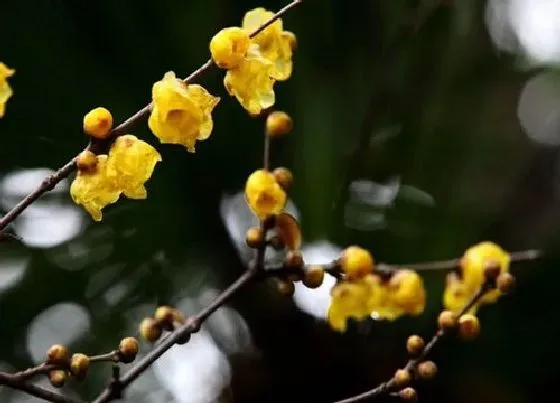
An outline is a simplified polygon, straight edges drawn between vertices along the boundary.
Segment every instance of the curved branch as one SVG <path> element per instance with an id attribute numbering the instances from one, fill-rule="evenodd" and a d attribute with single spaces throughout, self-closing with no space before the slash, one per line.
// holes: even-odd
<path id="1" fill-rule="evenodd" d="M 70 175 L 76 168 L 76 156 L 66 164 L 60 168 L 54 173 L 43 180 L 41 184 L 10 210 L 0 219 L 0 231 L 2 231 L 22 213 L 26 208 L 37 200 L 41 196 L 54 188 L 54 186 Z M 112 129 L 108 139 L 88 145 L 87 149 L 96 152 L 111 142 L 117 137 L 124 134 L 139 122 L 148 116 L 151 110 L 152 104 L 149 103 L 119 125 Z M 289 11 L 304 0 L 294 0 L 276 13 L 266 22 L 250 34 L 251 39 L 267 27 L 283 16 Z M 191 83 L 196 80 L 215 65 L 211 58 L 183 80 L 186 83 Z"/>

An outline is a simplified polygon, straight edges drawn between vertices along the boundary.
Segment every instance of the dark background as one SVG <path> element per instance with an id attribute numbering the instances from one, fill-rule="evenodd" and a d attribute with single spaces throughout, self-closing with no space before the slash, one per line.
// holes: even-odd
<path id="1" fill-rule="evenodd" d="M 296 33 L 298 40 L 292 79 L 276 85 L 277 107 L 290 112 L 296 124 L 292 135 L 273 144 L 272 162 L 292 168 L 296 180 L 290 197 L 297 208 L 306 242 L 327 241 L 340 248 L 357 243 L 371 250 L 377 260 L 396 264 L 457 257 L 473 243 L 490 238 L 509 250 L 540 248 L 548 252 L 542 260 L 513 266 L 520 283 L 517 292 L 479 311 L 483 329 L 480 339 L 467 344 L 449 339 L 433 355 L 441 370 L 434 381 L 418 387 L 423 402 L 528 402 L 553 400 L 559 354 L 557 321 L 559 272 L 554 254 L 557 245 L 560 124 L 548 115 L 560 106 L 560 93 L 554 63 L 530 61 L 517 41 L 506 53 L 490 40 L 486 1 L 306 0 L 284 19 L 285 28 Z M 213 94 L 223 97 L 215 111 L 214 134 L 190 155 L 180 146 L 159 145 L 143 121 L 132 133 L 157 146 L 163 157 L 148 185 L 147 201 L 121 201 L 106 209 L 103 222 L 96 223 L 72 206 L 66 189 L 46 196 L 13 225 L 25 242 L 0 245 L 0 367 L 10 370 L 31 366 L 51 343 L 69 342 L 72 350 L 94 353 L 112 350 L 123 336 L 135 333 L 137 322 L 161 303 L 176 304 L 189 313 L 242 272 L 247 254 L 229 236 L 240 237 L 251 222 L 241 202 L 226 204 L 224 197 L 241 191 L 248 174 L 262 164 L 262 121 L 250 118 L 222 87 L 223 73 L 212 69 L 201 81 Z M 231 0 L 177 1 L 1 0 L 0 5 L 0 60 L 17 71 L 10 81 L 15 93 L 0 124 L 1 207 L 7 210 L 46 174 L 34 168 L 61 166 L 87 143 L 80 126 L 83 114 L 95 106 L 108 107 L 119 122 L 149 102 L 151 85 L 170 69 L 184 77 L 207 59 L 209 38 L 223 26 L 238 25 L 245 11 L 260 5 L 276 11 L 287 2 Z M 445 272 L 424 272 L 429 301 L 423 316 L 379 323 L 341 335 L 330 330 L 327 324 L 300 311 L 290 298 L 281 297 L 270 283 L 254 286 L 234 299 L 187 347 L 173 349 L 167 365 L 140 378 L 128 396 L 130 402 L 330 402 L 370 388 L 391 375 L 406 360 L 404 343 L 408 334 L 432 335 L 441 303 Z M 533 125 L 549 135 L 544 141 L 520 123 L 520 95 L 535 76 L 544 79 L 545 95 L 537 90 L 523 107 L 531 109 Z M 65 390 L 91 399 L 103 386 L 111 370 L 101 363 L 82 385 L 71 383 Z M 22 394 L 0 389 L 1 402 L 32 402 Z M 235 223 L 236 233 L 227 233 L 219 206 Z"/>

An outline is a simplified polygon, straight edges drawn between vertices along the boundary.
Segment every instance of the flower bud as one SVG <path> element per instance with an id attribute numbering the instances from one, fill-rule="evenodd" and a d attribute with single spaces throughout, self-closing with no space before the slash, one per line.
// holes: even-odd
<path id="1" fill-rule="evenodd" d="M 83 150 L 78 156 L 76 161 L 77 163 L 77 168 L 82 172 L 87 173 L 94 172 L 97 166 L 98 160 L 97 156 L 92 152 L 88 150 Z"/>
<path id="2" fill-rule="evenodd" d="M 72 375 L 78 379 L 83 379 L 85 376 L 89 368 L 90 360 L 88 356 L 81 353 L 77 353 L 72 355 L 70 363 L 70 371 Z"/>
<path id="3" fill-rule="evenodd" d="M 55 365 L 64 366 L 68 364 L 69 356 L 68 352 L 65 346 L 58 344 L 56 344 L 51 346 L 47 352 L 47 356 L 46 363 Z"/>
<path id="4" fill-rule="evenodd" d="M 83 129 L 86 134 L 92 137 L 99 139 L 106 139 L 110 134 L 113 123 L 113 119 L 110 111 L 103 107 L 99 107 L 93 109 L 86 114 L 83 119 Z"/>
<path id="5" fill-rule="evenodd" d="M 133 361 L 138 353 L 139 349 L 138 341 L 133 337 L 125 337 L 120 341 L 118 351 L 119 351 L 120 361 L 125 363 L 129 363 Z"/>
<path id="6" fill-rule="evenodd" d="M 324 267 L 319 265 L 311 265 L 304 270 L 303 283 L 306 287 L 311 288 L 317 288 L 321 286 L 323 282 L 325 273 Z"/>
<path id="7" fill-rule="evenodd" d="M 143 338 L 150 342 L 154 342 L 158 340 L 162 333 L 162 328 L 154 318 L 150 317 L 144 318 L 139 327 L 139 332 Z"/>
<path id="8" fill-rule="evenodd" d="M 270 137 L 277 137 L 285 135 L 292 131 L 293 127 L 293 122 L 290 116 L 286 112 L 280 111 L 273 111 L 267 116 L 266 123 L 266 134 Z"/>

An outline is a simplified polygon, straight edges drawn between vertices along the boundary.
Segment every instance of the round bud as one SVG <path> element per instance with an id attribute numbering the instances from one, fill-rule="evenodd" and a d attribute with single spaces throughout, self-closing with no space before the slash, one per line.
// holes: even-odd
<path id="1" fill-rule="evenodd" d="M 172 325 L 174 316 L 174 308 L 170 306 L 163 305 L 163 306 L 158 306 L 155 312 L 154 317 L 157 322 L 162 325 Z"/>
<path id="2" fill-rule="evenodd" d="M 465 314 L 460 317 L 458 322 L 459 326 L 459 333 L 460 337 L 464 340 L 472 340 L 476 338 L 480 333 L 480 323 L 478 319 L 475 315 L 471 314 Z"/>
<path id="3" fill-rule="evenodd" d="M 325 273 L 323 266 L 317 265 L 311 265 L 304 270 L 303 283 L 306 287 L 311 288 L 317 288 L 321 286 L 323 282 Z"/>
<path id="4" fill-rule="evenodd" d="M 415 389 L 411 387 L 408 387 L 403 389 L 398 392 L 399 397 L 404 400 L 414 402 L 412 401 L 416 401 L 417 397 L 417 393 Z"/>
<path id="5" fill-rule="evenodd" d="M 406 369 L 398 369 L 395 373 L 394 378 L 395 382 L 398 387 L 401 387 L 408 384 L 411 380 L 411 376 L 409 371 Z"/>
<path id="6" fill-rule="evenodd" d="M 436 364 L 432 361 L 425 361 L 418 364 L 417 369 L 418 374 L 421 379 L 427 380 L 431 379 L 435 376 L 437 372 L 437 368 Z"/>
<path id="7" fill-rule="evenodd" d="M 291 296 L 293 295 L 295 291 L 295 287 L 293 282 L 289 280 L 278 279 L 277 281 L 277 285 L 279 292 L 283 295 L 287 296 Z"/>
<path id="8" fill-rule="evenodd" d="M 120 361 L 127 363 L 134 361 L 139 350 L 139 345 L 137 340 L 133 337 L 125 337 L 120 341 L 118 351 L 119 351 Z"/>
<path id="9" fill-rule="evenodd" d="M 154 318 L 150 317 L 145 317 L 142 321 L 139 326 L 139 332 L 143 338 L 150 342 L 154 342 L 158 340 L 162 333 L 162 328 Z"/>
<path id="10" fill-rule="evenodd" d="M 290 116 L 286 113 L 282 111 L 274 111 L 268 115 L 266 121 L 266 133 L 269 137 L 273 137 L 282 136 L 288 134 L 293 128 L 293 122 Z"/>
<path id="11" fill-rule="evenodd" d="M 98 162 L 97 155 L 92 152 L 88 150 L 83 150 L 78 156 L 76 161 L 77 163 L 77 167 L 80 172 L 87 173 L 94 172 Z"/>
<path id="12" fill-rule="evenodd" d="M 495 281 L 500 274 L 501 271 L 500 262 L 494 259 L 490 259 L 484 262 L 484 274 L 487 280 L 493 282 Z"/>
<path id="13" fill-rule="evenodd" d="M 48 377 L 50 382 L 53 387 L 60 388 L 63 386 L 67 378 L 67 374 L 66 371 L 62 370 L 53 370 L 48 373 Z"/>
<path id="14" fill-rule="evenodd" d="M 46 363 L 55 365 L 64 366 L 68 364 L 69 356 L 68 352 L 65 346 L 58 344 L 56 344 L 51 346 L 47 352 L 47 356 Z"/>
<path id="15" fill-rule="evenodd" d="M 425 344 L 424 340 L 420 336 L 416 335 L 412 335 L 408 337 L 406 345 L 407 350 L 409 354 L 415 356 L 419 354 L 423 351 Z"/>
<path id="16" fill-rule="evenodd" d="M 264 241 L 263 231 L 260 228 L 256 227 L 252 227 L 247 230 L 246 237 L 246 241 L 247 245 L 251 248 L 257 248 L 261 247 Z"/>
<path id="17" fill-rule="evenodd" d="M 456 325 L 456 316 L 452 311 L 446 310 L 441 312 L 438 318 L 438 324 L 439 328 L 443 331 L 448 331 L 455 327 Z"/>
<path id="18" fill-rule="evenodd" d="M 70 362 L 70 371 L 72 375 L 78 379 L 83 379 L 88 371 L 90 360 L 88 356 L 81 353 L 77 353 L 72 355 Z"/>
<path id="19" fill-rule="evenodd" d="M 284 190 L 288 190 L 292 185 L 293 181 L 293 176 L 292 172 L 288 169 L 284 167 L 278 167 L 273 170 L 273 174 L 277 182 Z"/>
<path id="20" fill-rule="evenodd" d="M 111 114 L 108 109 L 101 107 L 93 109 L 86 114 L 83 119 L 83 129 L 86 134 L 92 137 L 99 139 L 105 139 L 109 137 L 113 123 L 113 119 Z"/>
<path id="21" fill-rule="evenodd" d="M 515 278 L 512 274 L 508 273 L 503 273 L 498 276 L 497 281 L 497 286 L 500 291 L 501 292 L 505 294 L 512 292 L 515 287 Z"/>
<path id="22" fill-rule="evenodd" d="M 303 268 L 304 264 L 303 256 L 302 255 L 301 251 L 297 250 L 289 250 L 286 254 L 284 263 L 287 268 L 294 269 L 299 269 Z"/>
<path id="23" fill-rule="evenodd" d="M 340 260 L 341 270 L 350 278 L 361 278 L 371 273 L 374 269 L 375 264 L 370 252 L 358 246 L 350 246 L 343 251 Z"/>

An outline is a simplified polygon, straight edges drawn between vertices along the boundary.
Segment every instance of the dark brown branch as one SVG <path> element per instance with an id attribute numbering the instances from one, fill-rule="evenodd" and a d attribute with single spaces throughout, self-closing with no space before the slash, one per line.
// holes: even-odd
<path id="1" fill-rule="evenodd" d="M 0 372 L 0 384 L 5 385 L 17 390 L 23 391 L 32 396 L 43 399 L 43 400 L 55 403 L 81 403 L 82 401 L 71 398 L 43 388 L 35 385 L 25 380 L 23 380 L 17 375 L 22 373 L 10 374 Z"/>
<path id="2" fill-rule="evenodd" d="M 36 201 L 41 196 L 54 188 L 54 186 L 70 175 L 76 168 L 76 157 L 75 157 L 54 173 L 43 180 L 41 184 L 10 210 L 0 219 L 0 231 L 4 230 L 13 221 L 30 205 Z M 149 114 L 151 110 L 151 102 L 114 128 L 112 130 L 108 139 L 104 141 L 90 144 L 87 148 L 95 152 L 102 148 L 119 136 L 127 132 L 140 121 L 146 118 Z M 269 20 L 250 34 L 251 39 L 267 27 L 283 16 L 289 11 L 304 0 L 294 0 L 281 9 Z M 191 83 L 196 80 L 214 65 L 212 59 L 210 59 L 184 79 L 184 83 Z"/>
<path id="3" fill-rule="evenodd" d="M 337 403 L 354 403 L 368 400 L 390 392 L 397 386 L 394 377 L 372 389 L 351 397 L 334 402 Z M 445 333 L 439 329 L 417 357 L 408 361 L 404 368 L 406 370 L 413 371 L 420 362 L 424 360 L 442 339 Z M 467 312 L 482 298 L 489 288 L 488 284 L 484 284 L 478 291 L 461 310 L 457 315 L 457 318 Z"/>

